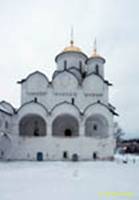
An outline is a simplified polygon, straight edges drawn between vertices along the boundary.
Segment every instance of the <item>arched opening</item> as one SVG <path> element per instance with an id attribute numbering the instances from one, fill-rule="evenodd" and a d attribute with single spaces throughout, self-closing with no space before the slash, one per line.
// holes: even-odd
<path id="1" fill-rule="evenodd" d="M 29 137 L 34 136 L 36 137 L 41 136 L 45 136 L 46 134 L 46 123 L 44 119 L 40 116 L 35 114 L 29 114 L 31 115 L 27 115 L 22 118 L 19 124 L 19 132 L 21 136 L 31 136 Z"/>
<path id="2" fill-rule="evenodd" d="M 85 135 L 88 136 L 103 138 L 107 137 L 108 135 L 108 129 L 109 131 L 108 123 L 107 119 L 103 116 L 99 114 L 94 114 L 96 115 L 93 115 L 87 118 L 85 124 Z"/>
<path id="3" fill-rule="evenodd" d="M 75 117 L 68 114 L 62 114 L 64 115 L 57 116 L 54 120 L 52 126 L 52 134 L 53 136 L 74 137 L 79 135 L 79 126 L 78 121 Z"/>

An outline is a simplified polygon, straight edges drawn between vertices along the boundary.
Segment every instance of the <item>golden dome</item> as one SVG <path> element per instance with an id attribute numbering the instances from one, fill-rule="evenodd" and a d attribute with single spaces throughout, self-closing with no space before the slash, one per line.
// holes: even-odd
<path id="1" fill-rule="evenodd" d="M 97 53 L 97 41 L 95 37 L 94 43 L 94 47 L 92 55 L 91 54 L 90 59 L 93 58 L 98 58 L 102 59 L 105 64 L 105 59 Z"/>
<path id="2" fill-rule="evenodd" d="M 74 45 L 74 41 L 72 39 L 70 42 L 70 46 L 64 48 L 63 52 L 82 52 L 80 48 L 75 46 Z"/>
<path id="3" fill-rule="evenodd" d="M 97 49 L 95 47 L 94 50 L 91 56 L 89 57 L 92 58 L 99 58 L 103 60 L 104 60 L 105 63 L 105 59 L 97 53 Z"/>
<path id="4" fill-rule="evenodd" d="M 91 58 L 94 57 L 92 58 L 97 57 L 101 57 L 97 52 L 97 50 L 95 48 L 91 56 Z"/>

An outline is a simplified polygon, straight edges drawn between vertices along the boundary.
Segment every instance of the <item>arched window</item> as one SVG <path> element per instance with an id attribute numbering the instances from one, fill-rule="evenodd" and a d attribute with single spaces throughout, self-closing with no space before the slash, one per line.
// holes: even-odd
<path id="1" fill-rule="evenodd" d="M 21 136 L 34 136 L 36 137 L 41 136 L 45 136 L 46 134 L 46 123 L 44 119 L 40 116 L 35 114 L 29 114 L 31 115 L 27 115 L 22 118 L 19 124 L 19 132 Z"/>
<path id="2" fill-rule="evenodd" d="M 68 137 L 74 137 L 79 135 L 79 126 L 78 121 L 75 117 L 68 114 L 62 114 L 64 115 L 57 116 L 54 120 L 52 124 L 52 134 L 53 136 Z"/>

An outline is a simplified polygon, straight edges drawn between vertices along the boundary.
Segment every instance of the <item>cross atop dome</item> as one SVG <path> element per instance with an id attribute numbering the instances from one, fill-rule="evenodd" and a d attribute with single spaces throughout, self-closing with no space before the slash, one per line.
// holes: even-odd
<path id="1" fill-rule="evenodd" d="M 74 41 L 72 39 L 70 42 L 70 46 L 68 46 L 64 48 L 64 52 L 82 52 L 82 50 L 78 47 L 74 45 Z"/>
<path id="2" fill-rule="evenodd" d="M 74 45 L 74 31 L 73 26 L 71 27 L 70 38 L 71 36 L 70 41 L 70 46 L 64 48 L 64 52 L 82 52 L 82 50 L 78 47 Z"/>
<path id="3" fill-rule="evenodd" d="M 105 59 L 97 53 L 97 41 L 95 37 L 94 44 L 93 52 L 90 58 L 98 58 L 103 59 L 103 60 L 105 63 Z"/>

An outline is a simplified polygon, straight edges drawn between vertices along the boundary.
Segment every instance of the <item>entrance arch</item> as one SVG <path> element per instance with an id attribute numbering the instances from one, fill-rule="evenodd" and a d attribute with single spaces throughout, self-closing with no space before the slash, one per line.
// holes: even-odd
<path id="1" fill-rule="evenodd" d="M 74 137 L 79 135 L 79 125 L 78 121 L 74 116 L 67 114 L 63 114 L 58 116 L 57 116 L 54 120 L 52 124 L 52 134 L 53 136 L 64 137 Z"/>
<path id="2" fill-rule="evenodd" d="M 44 119 L 40 116 L 35 114 L 30 114 L 25 116 L 21 119 L 21 120 L 19 124 L 19 134 L 22 136 L 34 136 L 36 137 L 41 136 L 45 136 L 46 134 L 46 123 Z"/>

